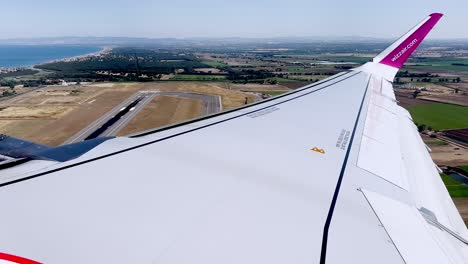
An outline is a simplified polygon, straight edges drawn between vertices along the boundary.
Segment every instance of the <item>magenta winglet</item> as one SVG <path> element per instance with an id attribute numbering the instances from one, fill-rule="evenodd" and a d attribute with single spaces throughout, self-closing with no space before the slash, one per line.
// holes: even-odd
<path id="1" fill-rule="evenodd" d="M 406 62 L 409 57 L 416 49 L 431 30 L 440 19 L 444 15 L 439 13 L 434 13 L 430 15 L 428 20 L 427 20 L 421 25 L 408 37 L 399 45 L 385 57 L 379 63 L 394 67 L 399 69 Z"/>

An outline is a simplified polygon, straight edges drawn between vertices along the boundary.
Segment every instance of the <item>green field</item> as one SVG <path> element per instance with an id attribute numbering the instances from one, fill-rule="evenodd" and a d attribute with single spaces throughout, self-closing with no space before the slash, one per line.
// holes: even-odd
<path id="1" fill-rule="evenodd" d="M 373 59 L 370 57 L 363 57 L 353 56 L 349 56 L 335 55 L 337 56 L 329 55 L 324 55 L 320 56 L 317 56 L 319 60 L 326 60 L 336 62 L 351 62 L 361 64 L 371 61 Z"/>
<path id="2" fill-rule="evenodd" d="M 419 125 L 424 124 L 431 127 L 436 130 L 452 129 L 461 128 L 468 128 L 468 107 L 461 106 L 449 104 L 437 103 L 432 104 L 416 105 L 407 107 L 412 116 L 414 121 Z"/>
<path id="3" fill-rule="evenodd" d="M 448 145 L 448 143 L 444 141 L 426 141 L 425 143 L 430 146 L 430 145 L 435 146 L 439 146 Z"/>
<path id="4" fill-rule="evenodd" d="M 411 66 L 417 69 L 435 69 L 439 70 L 458 71 L 468 71 L 468 66 L 463 65 L 463 66 L 452 65 L 450 64 L 425 64 L 421 65 Z"/>
<path id="5" fill-rule="evenodd" d="M 185 74 L 178 74 L 169 80 L 186 81 L 212 81 L 225 80 L 226 78 L 226 76 L 222 75 L 203 75 Z"/>
<path id="6" fill-rule="evenodd" d="M 441 174 L 442 179 L 451 197 L 457 198 L 464 197 L 468 197 L 468 185 L 461 183 L 447 175 L 443 174 Z"/>
<path id="7" fill-rule="evenodd" d="M 33 75 L 37 73 L 39 73 L 39 71 L 37 70 L 28 69 L 24 69 L 24 70 L 15 71 L 15 72 L 2 73 L 0 74 L 0 78 L 9 77 L 15 77 L 22 76 Z"/>
<path id="8" fill-rule="evenodd" d="M 229 66 L 225 63 L 217 61 L 202 61 L 202 63 L 210 66 L 216 68 L 222 68 L 227 67 Z"/>
<path id="9" fill-rule="evenodd" d="M 307 67 L 302 66 L 287 66 L 287 71 L 290 72 L 304 72 L 306 68 Z"/>
<path id="10" fill-rule="evenodd" d="M 468 71 L 468 60 L 466 59 L 450 58 L 426 58 L 422 59 L 416 59 L 411 62 L 415 63 L 417 64 L 410 67 L 429 69 L 449 70 L 452 71 Z"/>

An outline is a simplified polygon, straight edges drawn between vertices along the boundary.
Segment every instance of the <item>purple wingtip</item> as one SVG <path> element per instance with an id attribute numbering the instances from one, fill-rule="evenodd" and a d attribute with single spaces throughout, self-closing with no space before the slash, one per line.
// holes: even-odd
<path id="1" fill-rule="evenodd" d="M 429 16 L 429 18 L 407 38 L 384 58 L 380 62 L 380 63 L 400 69 L 409 57 L 416 49 L 427 35 L 437 23 L 444 14 L 438 13 L 434 13 Z"/>

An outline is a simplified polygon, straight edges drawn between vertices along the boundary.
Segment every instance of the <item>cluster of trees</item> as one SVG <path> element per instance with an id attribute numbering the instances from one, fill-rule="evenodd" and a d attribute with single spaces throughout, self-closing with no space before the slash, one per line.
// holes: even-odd
<path id="1" fill-rule="evenodd" d="M 37 70 L 27 69 L 22 69 L 17 71 L 2 73 L 0 74 L 0 78 L 9 77 L 15 77 L 19 76 L 32 75 L 39 72 Z"/>
<path id="2" fill-rule="evenodd" d="M 13 88 L 17 85 L 17 82 L 15 80 L 7 79 L 1 79 L 0 82 L 0 86 L 8 87 Z"/>
<path id="3" fill-rule="evenodd" d="M 13 91 L 4 90 L 1 95 L 0 97 L 6 97 L 11 96 L 16 94 L 16 91 L 12 90 Z"/>
<path id="4" fill-rule="evenodd" d="M 25 87 L 38 87 L 43 85 L 58 84 L 61 82 L 57 80 L 47 80 L 43 78 L 35 80 L 25 80 L 5 79 L 0 79 L 0 86 L 13 88 L 17 85 L 22 85 Z"/>
<path id="5" fill-rule="evenodd" d="M 239 82 L 245 83 L 249 82 L 262 83 L 264 82 L 264 79 L 266 79 L 274 77 L 274 74 L 268 71 L 264 70 L 242 69 L 244 70 L 238 71 L 229 70 L 227 79 L 236 82 L 241 83 Z"/>
<path id="6" fill-rule="evenodd" d="M 11 96 L 16 94 L 16 91 L 12 88 L 8 89 L 10 90 L 4 90 L 0 95 L 0 97 L 6 97 Z"/>
<path id="7" fill-rule="evenodd" d="M 436 82 L 443 83 L 450 82 L 457 83 L 461 82 L 461 78 L 460 77 L 449 79 L 451 78 L 439 78 L 440 76 L 436 74 L 426 73 L 412 73 L 407 71 L 403 71 L 398 73 L 396 79 L 395 78 L 395 83 L 400 84 L 405 83 L 400 79 L 403 78 L 410 78 L 411 83 L 412 82 Z"/>
<path id="8" fill-rule="evenodd" d="M 425 124 L 419 124 L 415 123 L 417 127 L 419 132 L 422 132 L 428 130 L 426 131 L 431 131 L 438 132 L 438 130 L 433 130 L 433 128 L 432 127 Z"/>
<path id="9" fill-rule="evenodd" d="M 447 78 L 440 78 L 436 79 L 430 78 L 422 78 L 418 79 L 412 78 L 409 80 L 412 82 L 429 82 L 427 83 L 434 82 L 445 83 L 450 82 L 457 83 L 461 82 L 461 78 L 459 77 L 451 79 Z M 400 84 L 404 83 L 399 76 L 395 79 L 395 83 Z"/>
<path id="10" fill-rule="evenodd" d="M 438 77 L 440 76 L 436 74 L 426 73 L 414 73 L 407 71 L 401 71 L 397 73 L 397 77 L 407 77 L 424 78 L 431 78 Z"/>
<path id="11" fill-rule="evenodd" d="M 459 83 L 461 80 L 461 78 L 459 77 L 455 78 L 454 78 L 450 80 L 449 78 L 440 78 L 439 77 L 438 82 L 448 82 Z"/>
<path id="12" fill-rule="evenodd" d="M 50 77 L 57 78 L 78 80 L 117 81 L 142 81 L 156 79 L 158 75 L 172 73 L 177 69 L 184 69 L 184 72 L 190 73 L 194 73 L 193 68 L 205 68 L 210 66 L 201 63 L 195 56 L 188 54 L 180 54 L 172 52 L 157 50 L 134 48 L 116 48 L 109 53 L 98 57 L 92 57 L 70 61 L 62 61 L 43 64 L 36 67 L 41 69 L 55 71 Z M 99 74 L 103 71 L 109 72 L 107 74 Z"/>

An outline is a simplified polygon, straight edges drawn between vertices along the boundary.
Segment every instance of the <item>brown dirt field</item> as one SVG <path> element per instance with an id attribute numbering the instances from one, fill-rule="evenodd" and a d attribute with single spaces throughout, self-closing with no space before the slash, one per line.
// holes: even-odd
<path id="1" fill-rule="evenodd" d="M 468 82 L 462 82 L 458 83 L 453 83 L 447 84 L 447 87 L 449 87 L 453 89 L 459 89 L 461 91 L 468 92 Z"/>
<path id="2" fill-rule="evenodd" d="M 171 124 L 190 119 L 195 118 L 201 115 L 203 108 L 201 100 L 196 100 L 164 96 L 157 96 L 139 112 L 134 119 L 129 122 L 127 126 L 118 133 L 119 136 L 123 136 Z"/>
<path id="3" fill-rule="evenodd" d="M 459 166 L 468 164 L 468 149 L 453 145 L 449 143 L 446 145 L 430 144 L 436 142 L 440 142 L 440 139 L 431 138 L 427 135 L 423 134 L 420 134 L 424 142 L 429 146 L 432 151 L 430 154 L 434 162 L 439 166 Z"/>
<path id="4" fill-rule="evenodd" d="M 468 198 L 453 198 L 453 200 L 464 221 L 467 226 L 468 226 Z"/>
<path id="5" fill-rule="evenodd" d="M 435 163 L 440 166 L 457 166 L 464 165 L 468 164 L 468 150 L 454 145 L 449 144 L 447 145 L 429 145 L 432 151 L 431 156 Z"/>
<path id="6" fill-rule="evenodd" d="M 5 120 L 11 120 L 40 119 L 52 119 L 59 118 L 64 115 L 71 110 L 69 107 L 55 106 L 10 106 L 0 108 L 0 119 Z"/>
<path id="7" fill-rule="evenodd" d="M 419 98 L 414 99 L 410 97 L 412 95 L 413 91 L 404 92 L 397 90 L 395 92 L 396 98 L 398 101 L 400 106 L 405 107 L 415 105 L 428 104 L 432 103 L 430 102 L 425 100 L 417 99 Z"/>
<path id="8" fill-rule="evenodd" d="M 0 120 L 0 131 L 2 131 L 2 132 L 8 128 L 10 125 L 11 127 L 11 125 L 13 121 L 11 120 Z"/>
<path id="9" fill-rule="evenodd" d="M 253 91 L 251 92 L 260 91 L 288 91 L 291 89 L 283 85 L 277 85 L 257 84 L 229 84 L 229 88 L 234 90 L 245 91 Z"/>
<path id="10" fill-rule="evenodd" d="M 138 88 L 130 84 L 118 84 L 111 87 L 88 86 L 68 87 L 57 87 L 53 86 L 42 89 L 38 92 L 34 91 L 3 102 L 1 107 L 7 107 L 2 111 L 0 111 L 0 132 L 9 135 L 40 143 L 54 146 L 60 144 L 74 134 L 110 110 L 135 92 Z M 64 99 L 66 103 L 59 102 Z M 71 92 L 76 89 L 79 92 Z M 66 98 L 72 98 L 73 100 L 69 100 Z M 13 118 L 17 120 L 10 121 Z"/>
<path id="11" fill-rule="evenodd" d="M 226 73 L 221 70 L 216 68 L 194 68 L 193 70 L 197 72 L 208 73 Z"/>
<path id="12" fill-rule="evenodd" d="M 18 96 L 2 102 L 2 104 L 21 106 L 36 105 L 65 105 L 80 104 L 92 97 L 95 96 L 99 89 L 95 88 L 80 86 L 73 86 L 69 87 L 50 87 L 42 89 L 38 89 Z"/>
<path id="13" fill-rule="evenodd" d="M 418 97 L 422 100 L 425 100 L 431 103 L 434 102 L 453 104 L 464 106 L 468 106 L 468 96 L 466 95 L 432 95 L 428 96 L 422 96 Z"/>
<path id="14" fill-rule="evenodd" d="M 162 74 L 160 80 L 167 80 L 172 79 L 175 75 L 171 73 L 172 74 Z"/>
<path id="15" fill-rule="evenodd" d="M 76 108 L 67 115 L 62 118 L 55 120 L 48 126 L 38 130 L 36 134 L 37 136 L 32 137 L 33 141 L 51 145 L 59 145 L 67 139 L 112 109 L 127 98 L 133 94 L 136 91 L 132 89 L 124 89 L 121 90 L 109 91 L 102 93 L 96 97 L 92 103 L 86 103 Z M 51 127 L 55 128 L 53 134 L 49 133 Z"/>
<path id="16" fill-rule="evenodd" d="M 433 83 L 424 83 L 420 85 L 422 86 L 429 89 L 434 89 L 438 90 L 442 92 L 449 93 L 453 92 L 453 89 L 450 88 L 444 85 Z M 414 86 L 421 86 L 418 84 Z"/>
<path id="17" fill-rule="evenodd" d="M 12 121 L 6 120 L 0 120 L 0 133 L 28 140 L 34 141 L 34 137 L 35 138 L 39 137 L 36 132 L 37 131 L 43 128 L 49 128 L 53 120 L 45 120 L 38 119 L 34 120 L 16 120 Z M 48 143 L 43 141 L 37 141 L 37 143 L 41 143 L 43 144 Z M 48 133 L 51 133 L 50 129 L 49 129 Z"/>
<path id="18" fill-rule="evenodd" d="M 281 82 L 281 85 L 286 87 L 290 89 L 295 89 L 300 88 L 307 85 L 311 84 L 311 82 L 307 81 L 308 82 L 302 81 L 294 81 L 292 82 Z"/>

